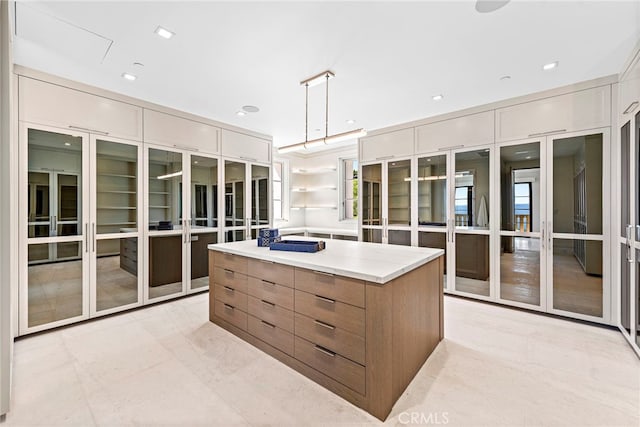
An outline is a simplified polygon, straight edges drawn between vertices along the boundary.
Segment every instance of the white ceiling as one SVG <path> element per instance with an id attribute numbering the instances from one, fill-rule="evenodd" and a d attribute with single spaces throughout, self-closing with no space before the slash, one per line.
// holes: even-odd
<path id="1" fill-rule="evenodd" d="M 361 127 L 374 129 L 620 72 L 640 33 L 640 4 L 636 1 L 610 1 L 572 2 L 514 0 L 501 9 L 488 15 L 476 12 L 473 1 L 419 2 L 188 2 L 184 1 L 106 2 L 18 2 L 16 12 L 15 63 L 271 135 L 276 146 L 304 141 L 304 91 L 299 81 L 329 68 L 337 74 L 330 82 L 329 134 Z M 324 85 L 310 89 L 309 140 L 324 135 Z M 177 34 L 166 41 L 153 33 L 159 24 Z M 261 112 L 239 117 L 235 113 L 244 105 L 257 105 Z M 561 63 L 556 70 L 544 72 L 541 65 L 554 61 Z M 120 75 L 126 71 L 140 76 L 135 82 L 125 81 Z M 442 93 L 445 99 L 435 102 L 430 97 Z M 347 118 L 356 120 L 356 124 L 346 124 Z M 501 81 L 503 75 L 510 75 L 512 79 Z M 145 67 L 133 66 L 140 61 Z"/>

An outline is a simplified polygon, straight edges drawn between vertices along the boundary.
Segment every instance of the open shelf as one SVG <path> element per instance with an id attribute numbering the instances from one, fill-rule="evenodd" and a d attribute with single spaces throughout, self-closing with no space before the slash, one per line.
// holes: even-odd
<path id="1" fill-rule="evenodd" d="M 320 167 L 316 168 L 295 168 L 291 169 L 291 173 L 296 174 L 308 175 L 313 174 L 319 174 L 338 171 L 336 167 Z"/>

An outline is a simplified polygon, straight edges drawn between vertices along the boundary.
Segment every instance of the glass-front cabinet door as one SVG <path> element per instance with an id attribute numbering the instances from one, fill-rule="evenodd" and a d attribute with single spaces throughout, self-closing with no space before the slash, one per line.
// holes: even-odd
<path id="1" fill-rule="evenodd" d="M 256 239 L 259 228 L 268 228 L 270 223 L 271 201 L 269 179 L 270 167 L 255 164 L 251 164 L 251 186 L 250 190 L 251 210 L 250 224 L 251 228 L 251 238 Z"/>
<path id="2" fill-rule="evenodd" d="M 23 238 L 21 238 L 21 280 L 19 329 L 21 333 L 32 332 L 69 323 L 87 318 L 89 314 L 88 276 L 89 272 L 89 178 L 88 174 L 89 154 L 89 135 L 55 128 L 28 126 L 24 124 L 20 128 L 21 148 L 20 156 L 24 159 L 21 170 L 24 191 L 20 195 L 20 212 Z"/>
<path id="3" fill-rule="evenodd" d="M 361 178 L 361 208 L 362 240 L 366 242 L 382 243 L 383 228 L 382 209 L 382 199 L 381 195 L 382 187 L 382 163 L 362 165 Z"/>
<path id="4" fill-rule="evenodd" d="M 386 163 L 386 209 L 385 223 L 386 227 L 386 243 L 400 245 L 411 246 L 412 242 L 411 236 L 412 212 L 412 194 L 411 190 L 412 184 L 412 162 L 410 158 L 405 160 L 391 160 Z"/>

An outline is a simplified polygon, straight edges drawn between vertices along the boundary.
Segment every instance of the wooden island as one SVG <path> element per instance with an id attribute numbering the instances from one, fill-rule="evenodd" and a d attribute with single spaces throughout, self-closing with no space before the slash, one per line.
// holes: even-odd
<path id="1" fill-rule="evenodd" d="M 325 250 L 315 253 L 302 253 L 275 251 L 258 247 L 255 240 L 209 245 L 210 320 L 383 421 L 387 418 L 394 404 L 443 337 L 443 250 L 336 240 L 327 241 Z"/>

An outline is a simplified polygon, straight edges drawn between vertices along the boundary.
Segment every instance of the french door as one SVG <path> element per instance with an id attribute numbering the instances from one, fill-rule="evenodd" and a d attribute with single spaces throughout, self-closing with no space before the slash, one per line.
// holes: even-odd
<path id="1" fill-rule="evenodd" d="M 607 322 L 610 316 L 609 270 L 609 250 L 605 240 L 604 225 L 609 223 L 608 212 L 603 201 L 603 195 L 609 192 L 608 150 L 609 138 L 608 128 L 586 132 L 555 135 L 500 145 L 497 156 L 500 166 L 494 170 L 499 189 L 495 210 L 500 213 L 499 229 L 495 245 L 496 270 L 498 287 L 497 298 L 500 302 L 592 321 Z"/>

